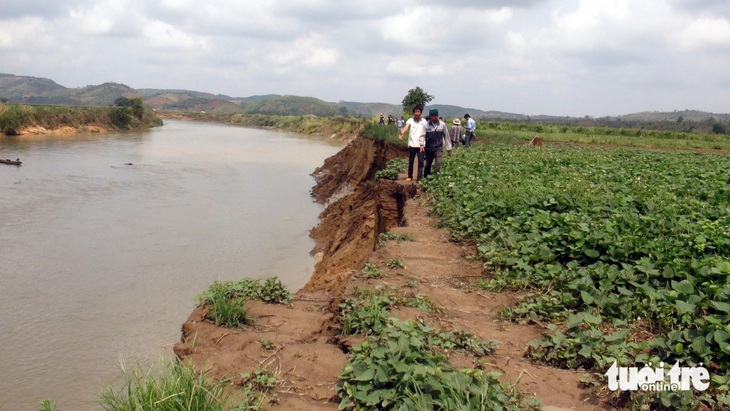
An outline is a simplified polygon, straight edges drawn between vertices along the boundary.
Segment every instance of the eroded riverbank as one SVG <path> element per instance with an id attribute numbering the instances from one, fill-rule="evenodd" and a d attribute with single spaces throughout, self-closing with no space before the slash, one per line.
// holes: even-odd
<path id="1" fill-rule="evenodd" d="M 395 307 L 390 315 L 402 319 L 414 319 L 443 329 L 464 330 L 480 337 L 499 341 L 495 354 L 479 359 L 454 353 L 449 354 L 451 362 L 460 367 L 477 368 L 501 373 L 503 383 L 516 383 L 527 395 L 534 395 L 544 404 L 552 407 L 574 409 L 603 409 L 591 402 L 579 387 L 580 373 L 532 364 L 523 357 L 529 341 L 539 336 L 542 329 L 536 326 L 523 326 L 499 320 L 499 311 L 511 303 L 512 295 L 472 291 L 472 286 L 483 276 L 481 264 L 467 257 L 474 254 L 473 246 L 451 242 L 447 231 L 437 228 L 437 221 L 430 216 L 427 199 L 418 186 L 402 181 L 373 180 L 374 173 L 392 158 L 405 156 L 404 149 L 359 137 L 314 172 L 318 182 L 311 192 L 318 201 L 329 203 L 312 235 L 316 240 L 317 263 L 311 279 L 295 296 L 292 308 L 254 303 L 250 303 L 250 312 L 258 319 L 251 328 L 235 330 L 216 327 L 204 318 L 204 309 L 197 308 L 183 326 L 182 341 L 174 347 L 177 355 L 213 377 L 226 379 L 235 384 L 241 382 L 241 374 L 258 367 L 268 367 L 278 378 L 279 403 L 271 405 L 273 409 L 337 409 L 339 398 L 336 392 L 338 377 L 352 347 L 363 342 L 363 337 L 345 337 L 341 335 L 342 325 L 338 317 L 340 303 L 357 290 L 387 287 L 404 296 L 421 296 L 431 300 L 444 309 L 438 312 L 428 312 L 406 307 Z M 388 232 L 408 234 L 414 241 L 377 243 L 378 235 Z M 364 277 L 361 270 L 366 262 L 381 268 L 382 274 L 379 278 Z M 274 349 L 265 349 L 261 343 L 263 339 L 273 341 Z M 389 268 L 387 263 L 396 259 L 402 262 L 402 267 Z"/>

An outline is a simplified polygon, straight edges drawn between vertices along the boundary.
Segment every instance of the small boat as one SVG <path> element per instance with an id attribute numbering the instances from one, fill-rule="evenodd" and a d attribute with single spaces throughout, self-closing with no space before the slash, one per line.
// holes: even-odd
<path id="1" fill-rule="evenodd" d="M 0 159 L 0 163 L 12 165 L 21 165 L 22 163 L 19 158 L 15 160 L 7 159 Z"/>

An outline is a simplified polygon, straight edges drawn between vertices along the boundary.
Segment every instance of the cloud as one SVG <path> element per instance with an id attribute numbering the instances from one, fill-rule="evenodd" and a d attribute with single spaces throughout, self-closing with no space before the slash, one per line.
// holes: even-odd
<path id="1" fill-rule="evenodd" d="M 389 73 L 406 78 L 422 78 L 427 81 L 428 77 L 444 75 L 447 71 L 445 66 L 426 61 L 420 63 L 407 60 L 398 60 L 390 62 L 385 69 Z"/>
<path id="2" fill-rule="evenodd" d="M 54 1 L 50 2 L 45 0 L 3 0 L 0 4 L 0 20 L 6 21 L 8 20 L 26 17 L 43 17 L 47 18 L 56 16 L 64 12 L 67 8 L 68 4 L 58 1 Z"/>
<path id="3" fill-rule="evenodd" d="M 24 17 L 19 19 L 6 22 L 0 26 L 0 51 L 3 51 L 34 53 L 56 45 L 55 38 L 48 28 L 43 20 L 37 17 Z"/>
<path id="4" fill-rule="evenodd" d="M 276 48 L 269 51 L 267 55 L 267 60 L 274 64 L 277 71 L 286 72 L 296 69 L 303 66 L 309 68 L 320 69 L 332 66 L 337 63 L 338 51 L 334 48 L 328 45 L 328 39 L 321 35 L 314 33 L 308 33 L 308 34 L 292 42 L 288 47 Z"/>
<path id="5" fill-rule="evenodd" d="M 703 48 L 711 48 L 718 47 L 730 52 L 730 20 L 723 18 L 699 18 L 688 23 L 681 32 L 677 40 L 680 49 L 685 52 Z"/>
<path id="6" fill-rule="evenodd" d="M 730 3 L 724 1 L 710 0 L 672 0 L 668 3 L 673 7 L 682 12 L 697 16 L 698 15 L 707 17 L 711 16 L 718 17 L 730 18 Z"/>
<path id="7" fill-rule="evenodd" d="M 167 23 L 159 21 L 152 21 L 145 24 L 142 32 L 147 46 L 156 49 L 161 49 L 169 51 L 174 50 L 204 50 L 206 47 L 206 39 L 199 36 L 192 35 L 173 26 Z"/>
<path id="8" fill-rule="evenodd" d="M 728 110 L 730 97 L 721 92 L 729 81 L 724 71 L 730 63 L 730 3 L 705 0 L 458 0 L 448 3 L 437 1 L 373 0 L 366 2 L 315 0 L 271 0 L 254 4 L 232 0 L 195 1 L 189 0 L 57 0 L 53 2 L 7 0 L 0 3 L 0 58 L 5 72 L 51 78 L 68 87 L 114 81 L 135 87 L 184 88 L 238 96 L 275 93 L 307 95 L 333 101 L 343 100 L 399 103 L 407 91 L 417 85 L 436 97 L 434 103 L 522 113 L 590 115 L 618 114 L 635 109 L 659 109 L 671 104 L 710 111 Z"/>

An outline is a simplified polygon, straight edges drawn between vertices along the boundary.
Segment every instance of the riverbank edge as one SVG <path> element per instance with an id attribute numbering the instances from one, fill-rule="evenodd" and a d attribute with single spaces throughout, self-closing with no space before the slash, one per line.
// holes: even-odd
<path id="1" fill-rule="evenodd" d="M 129 107 L 113 106 L 109 107 L 89 106 L 38 105 L 0 103 L 0 130 L 4 136 L 18 137 L 40 135 L 65 135 L 77 133 L 105 133 L 115 131 L 144 130 L 163 125 L 163 121 L 151 108 L 139 106 L 136 111 Z"/>
<path id="2" fill-rule="evenodd" d="M 382 263 L 403 250 L 392 245 L 378 246 L 379 234 L 411 225 L 415 233 L 438 226 L 420 187 L 410 182 L 374 179 L 375 173 L 384 167 L 390 159 L 407 155 L 407 147 L 372 139 L 359 135 L 312 173 L 316 182 L 311 191 L 313 198 L 326 206 L 318 223 L 310 233 L 316 244 L 312 252 L 317 258 L 312 276 L 303 288 L 295 293 L 292 307 L 286 308 L 254 302 L 249 304 L 249 312 L 258 319 L 254 326 L 239 330 L 223 329 L 206 320 L 204 308 L 197 307 L 182 326 L 181 341 L 174 346 L 174 351 L 180 361 L 192 363 L 193 367 L 213 378 L 226 380 L 236 387 L 244 382 L 242 375 L 260 367 L 272 368 L 279 381 L 279 401 L 269 409 L 305 410 L 337 409 L 336 387 L 340 370 L 347 360 L 349 349 L 362 342 L 362 337 L 341 337 L 338 317 L 339 305 L 357 290 L 397 286 L 402 288 L 408 279 L 401 273 L 390 272 L 377 282 L 365 281 L 358 275 L 366 262 L 375 261 Z M 399 314 L 435 322 L 445 321 L 455 328 L 478 330 L 482 338 L 495 338 L 502 341 L 500 358 L 485 362 L 488 369 L 502 373 L 506 381 L 519 382 L 523 390 L 557 407 L 543 409 L 604 409 L 592 400 L 587 404 L 587 397 L 578 387 L 581 375 L 577 372 L 530 364 L 523 355 L 530 340 L 538 337 L 543 330 L 539 327 L 508 325 L 498 320 L 498 311 L 511 303 L 509 294 L 473 293 L 469 286 L 483 276 L 482 265 L 466 258 L 468 245 L 451 243 L 444 229 L 425 239 L 426 247 L 446 247 L 448 251 L 436 255 L 423 248 L 415 252 L 423 255 L 420 262 L 408 264 L 409 274 L 422 275 L 418 280 L 423 285 L 416 292 L 443 304 L 448 313 L 427 319 L 420 313 L 409 312 Z M 456 277 L 429 272 L 430 266 L 436 263 L 440 259 Z M 275 342 L 273 352 L 262 348 L 263 339 Z M 466 358 L 461 366 L 474 367 L 474 358 Z"/>

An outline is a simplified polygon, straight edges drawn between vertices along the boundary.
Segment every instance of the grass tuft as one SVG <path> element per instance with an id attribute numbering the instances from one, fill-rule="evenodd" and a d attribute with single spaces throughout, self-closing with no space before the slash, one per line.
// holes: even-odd
<path id="1" fill-rule="evenodd" d="M 238 410 L 261 410 L 264 404 L 262 398 L 252 394 L 250 387 L 246 393 L 246 401 L 235 404 L 227 404 L 229 395 L 225 389 L 226 382 L 213 381 L 196 372 L 190 365 L 184 365 L 178 362 L 165 365 L 159 373 L 135 367 L 128 369 L 121 365 L 125 380 L 123 387 L 116 391 L 111 386 L 102 393 L 99 402 L 103 409 L 109 411 L 186 411 L 190 410 L 209 411 Z"/>

